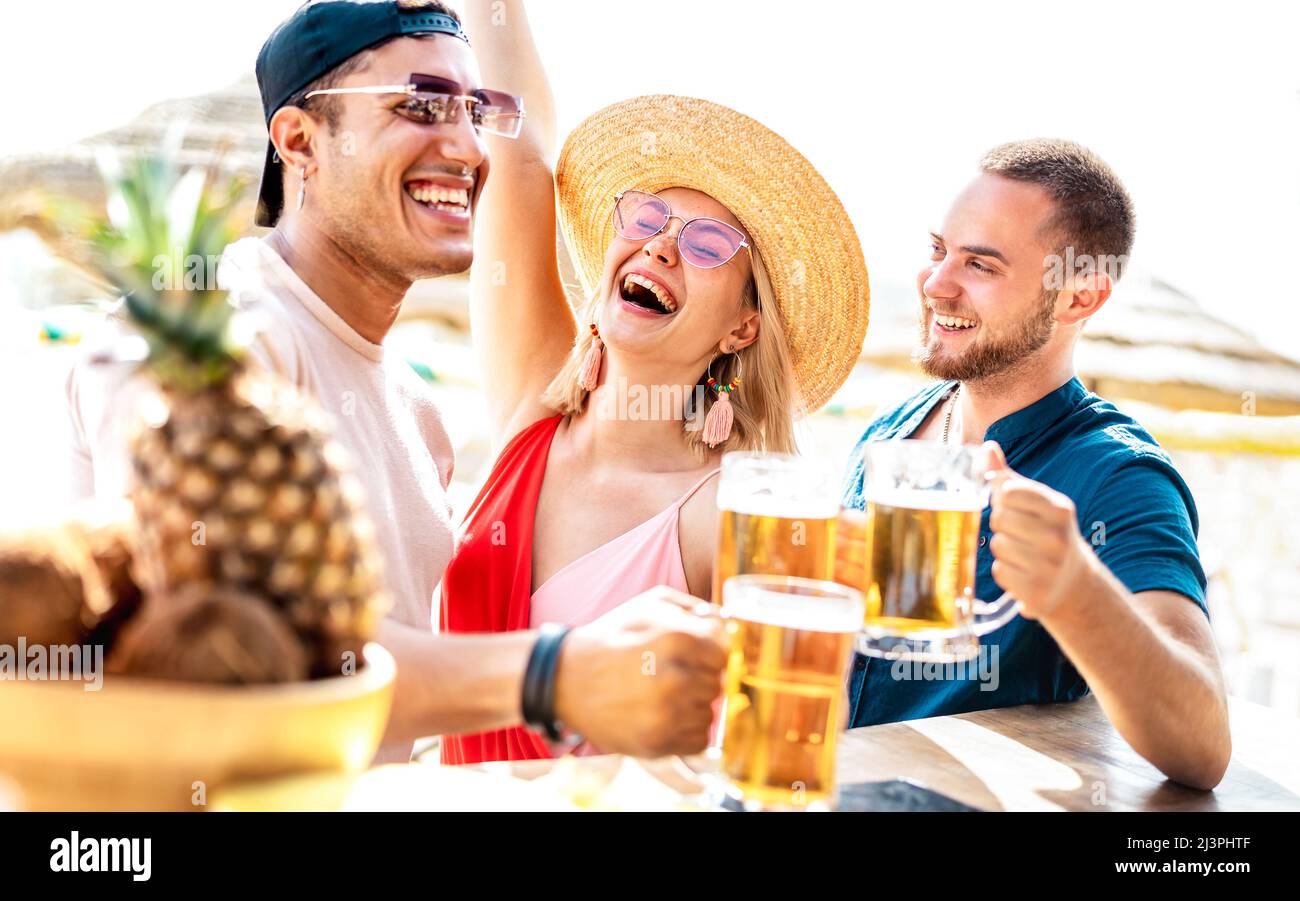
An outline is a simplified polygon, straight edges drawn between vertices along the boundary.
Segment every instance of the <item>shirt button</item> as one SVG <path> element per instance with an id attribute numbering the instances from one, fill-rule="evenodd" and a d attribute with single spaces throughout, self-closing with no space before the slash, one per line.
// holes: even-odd
<path id="1" fill-rule="evenodd" d="M 979 547 L 983 548 L 987 545 L 988 537 L 982 534 L 979 541 Z"/>

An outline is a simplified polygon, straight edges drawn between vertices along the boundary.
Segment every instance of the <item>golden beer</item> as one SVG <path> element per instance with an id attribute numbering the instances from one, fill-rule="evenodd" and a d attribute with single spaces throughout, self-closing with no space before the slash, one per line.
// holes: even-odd
<path id="1" fill-rule="evenodd" d="M 723 603 L 722 585 L 732 576 L 750 574 L 786 575 L 828 581 L 834 576 L 836 520 L 839 506 L 837 486 L 824 467 L 805 459 L 788 455 L 732 452 L 724 456 L 718 493 L 719 525 L 712 588 L 713 603 Z"/>
<path id="2" fill-rule="evenodd" d="M 745 577 L 729 582 L 723 612 L 731 640 L 725 684 L 725 711 L 722 735 L 722 772 L 731 787 L 752 808 L 802 808 L 829 805 L 833 800 L 836 738 L 845 721 L 845 677 L 856 631 L 861 623 L 862 607 L 860 593 L 831 583 L 763 577 Z"/>
<path id="3" fill-rule="evenodd" d="M 827 515 L 812 517 L 784 516 L 724 509 L 719 511 L 718 548 L 714 569 L 712 596 L 714 603 L 722 603 L 722 587 L 727 579 L 737 575 L 753 574 L 788 575 L 820 580 L 831 580 L 834 574 L 836 516 L 833 510 Z"/>
<path id="4" fill-rule="evenodd" d="M 866 535 L 866 583 L 862 588 L 866 606 L 865 625 L 899 634 L 928 630 L 950 630 L 968 617 L 974 595 L 976 555 L 982 500 L 965 495 L 938 492 L 903 492 L 868 497 Z"/>

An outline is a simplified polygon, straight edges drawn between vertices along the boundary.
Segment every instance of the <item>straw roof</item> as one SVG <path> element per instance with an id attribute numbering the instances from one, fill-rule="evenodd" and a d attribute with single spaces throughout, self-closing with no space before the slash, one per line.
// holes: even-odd
<path id="1" fill-rule="evenodd" d="M 166 100 L 152 105 L 126 125 L 84 139 L 56 152 L 19 155 L 0 160 L 0 232 L 26 227 L 58 247 L 57 236 L 40 215 L 49 196 L 72 197 L 95 207 L 104 204 L 103 186 L 96 162 L 97 151 L 108 146 L 121 152 L 154 151 L 162 146 L 170 129 L 185 125 L 179 156 L 181 164 L 217 166 L 230 173 L 243 176 L 250 182 L 245 202 L 251 210 L 265 152 L 265 134 L 256 84 L 250 76 L 218 91 L 192 97 Z"/>

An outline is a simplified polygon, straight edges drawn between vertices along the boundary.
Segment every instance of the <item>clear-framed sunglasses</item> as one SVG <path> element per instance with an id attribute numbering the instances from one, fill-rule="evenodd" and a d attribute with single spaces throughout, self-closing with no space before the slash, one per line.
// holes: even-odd
<path id="1" fill-rule="evenodd" d="M 698 217 L 684 222 L 677 235 L 677 246 L 682 259 L 696 268 L 707 269 L 720 267 L 730 261 L 740 250 L 750 246 L 743 233 L 727 223 L 708 217 Z M 624 238 L 634 241 L 644 241 L 663 231 L 674 216 L 668 203 L 656 195 L 636 190 L 627 190 L 616 195 L 612 218 L 616 231 Z"/>
<path id="2" fill-rule="evenodd" d="M 322 95 L 367 94 L 403 94 L 410 98 L 397 107 L 401 114 L 420 124 L 439 125 L 456 123 L 462 109 L 468 114 L 475 130 L 513 139 L 519 136 L 525 116 L 522 98 L 497 90 L 479 89 L 465 95 L 457 83 L 441 77 L 414 73 L 407 84 L 366 86 L 322 89 L 309 92 L 304 99 Z"/>

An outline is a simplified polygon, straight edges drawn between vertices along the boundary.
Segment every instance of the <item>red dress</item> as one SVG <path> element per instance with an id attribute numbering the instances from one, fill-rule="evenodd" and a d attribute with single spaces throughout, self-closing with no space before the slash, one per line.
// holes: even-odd
<path id="1" fill-rule="evenodd" d="M 485 483 L 465 516 L 456 554 L 442 577 L 441 630 L 447 633 L 496 633 L 529 629 L 532 588 L 532 543 L 535 514 L 551 443 L 563 416 L 557 415 L 537 422 L 519 432 L 502 451 Z M 442 761 L 447 764 L 468 764 L 486 761 L 550 758 L 547 740 L 534 731 L 518 726 L 483 733 L 443 736 Z"/>

